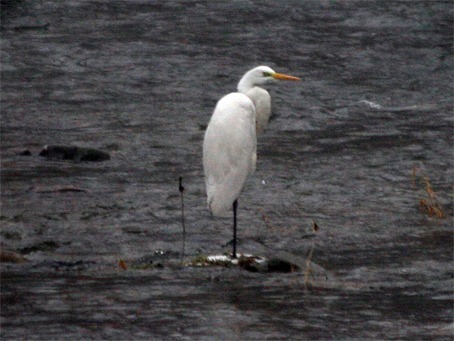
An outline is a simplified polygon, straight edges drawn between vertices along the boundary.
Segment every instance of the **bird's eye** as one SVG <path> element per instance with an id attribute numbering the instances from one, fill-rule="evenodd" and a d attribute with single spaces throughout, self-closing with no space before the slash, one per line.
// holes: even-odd
<path id="1" fill-rule="evenodd" d="M 269 72 L 263 72 L 263 76 L 266 77 L 272 76 L 271 75 L 271 73 Z"/>

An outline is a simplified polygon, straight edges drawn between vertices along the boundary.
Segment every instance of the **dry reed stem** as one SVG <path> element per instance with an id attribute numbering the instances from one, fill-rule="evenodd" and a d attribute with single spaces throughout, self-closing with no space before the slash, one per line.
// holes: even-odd
<path id="1" fill-rule="evenodd" d="M 414 168 L 412 174 L 412 183 L 415 188 L 417 184 L 416 180 L 418 171 L 420 176 L 420 180 L 424 187 L 424 189 L 428 197 L 427 199 L 420 199 L 420 211 L 422 214 L 426 214 L 430 217 L 436 216 L 438 220 L 445 218 L 445 213 L 438 199 L 436 194 L 432 188 L 428 178 L 419 168 Z"/>

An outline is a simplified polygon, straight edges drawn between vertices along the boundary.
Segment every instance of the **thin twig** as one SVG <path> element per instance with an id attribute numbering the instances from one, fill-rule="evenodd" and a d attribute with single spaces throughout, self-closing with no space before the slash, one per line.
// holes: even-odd
<path id="1" fill-rule="evenodd" d="M 181 262 L 183 265 L 183 262 L 185 254 L 185 243 L 186 233 L 185 224 L 184 205 L 184 196 L 183 191 L 184 193 L 184 188 L 182 184 L 182 178 L 180 175 L 179 180 L 179 191 L 181 195 L 181 210 L 182 214 L 181 219 L 182 219 L 183 235 L 183 240 L 182 251 Z"/>
<path id="2" fill-rule="evenodd" d="M 310 252 L 306 261 L 306 269 L 304 279 L 304 284 L 307 289 L 308 282 L 309 280 L 309 276 L 311 273 L 311 269 L 310 267 L 312 256 L 314 249 L 314 245 L 312 245 Z"/>

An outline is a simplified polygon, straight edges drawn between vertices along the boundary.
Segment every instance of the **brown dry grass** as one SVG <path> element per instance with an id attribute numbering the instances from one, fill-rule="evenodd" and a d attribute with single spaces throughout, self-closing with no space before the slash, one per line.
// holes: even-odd
<path id="1" fill-rule="evenodd" d="M 422 185 L 427 196 L 421 199 L 420 200 L 420 212 L 431 217 L 437 217 L 437 219 L 442 219 L 446 217 L 446 215 L 438 199 L 437 195 L 433 189 L 427 176 L 418 168 L 414 168 L 412 174 L 412 178 L 413 186 L 417 187 L 419 182 Z"/>

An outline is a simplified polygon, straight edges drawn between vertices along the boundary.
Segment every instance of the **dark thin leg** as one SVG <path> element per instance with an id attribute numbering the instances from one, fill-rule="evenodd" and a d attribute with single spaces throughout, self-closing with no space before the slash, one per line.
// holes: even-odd
<path id="1" fill-rule="evenodd" d="M 238 204 L 236 199 L 233 203 L 233 253 L 232 258 L 237 258 L 236 251 L 237 233 L 237 206 Z"/>

